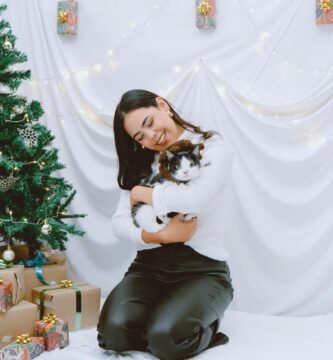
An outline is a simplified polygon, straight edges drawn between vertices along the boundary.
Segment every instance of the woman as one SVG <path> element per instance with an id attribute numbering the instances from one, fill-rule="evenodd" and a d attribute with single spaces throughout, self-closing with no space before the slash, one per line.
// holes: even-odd
<path id="1" fill-rule="evenodd" d="M 227 336 L 218 332 L 221 317 L 232 299 L 233 290 L 226 260 L 228 255 L 223 247 L 223 242 L 226 211 L 225 191 L 232 158 L 220 135 L 213 132 L 205 132 L 183 120 L 165 99 L 146 90 L 130 90 L 123 95 L 115 111 L 114 122 L 115 143 L 119 161 L 118 184 L 123 189 L 112 224 L 116 236 L 121 239 L 130 239 L 136 243 L 138 251 L 124 278 L 113 290 L 105 301 L 98 324 L 98 340 L 101 347 L 119 352 L 131 350 L 149 351 L 161 359 L 185 359 L 193 356 L 208 348 L 227 342 Z M 153 189 L 137 185 L 142 177 L 156 170 L 159 153 L 180 139 L 188 139 L 194 143 L 204 142 L 205 148 L 201 159 L 208 165 L 200 169 L 200 176 L 186 184 L 165 183 L 156 185 Z M 165 229 L 157 233 L 148 233 L 134 226 L 131 216 L 131 208 L 137 201 L 152 205 L 158 216 L 173 212 L 178 212 Z M 183 221 L 182 214 L 197 214 L 197 220 Z"/>

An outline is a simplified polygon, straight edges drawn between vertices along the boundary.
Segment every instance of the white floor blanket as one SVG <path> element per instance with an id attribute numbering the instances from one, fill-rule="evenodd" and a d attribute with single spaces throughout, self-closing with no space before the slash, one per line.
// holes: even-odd
<path id="1" fill-rule="evenodd" d="M 235 311 L 226 311 L 221 330 L 229 335 L 230 341 L 227 345 L 220 346 L 206 351 L 192 359 L 203 360 L 333 360 L 333 314 L 311 317 L 296 318 L 251 314 Z M 125 360 L 133 359 L 140 360 L 149 360 L 158 358 L 143 352 L 130 352 L 122 355 L 104 351 L 98 348 L 95 329 L 88 329 L 70 333 L 70 346 L 64 349 L 44 353 L 37 359 L 44 360 L 52 359 L 63 360 L 80 360 L 107 359 L 114 360 L 118 359 Z"/>

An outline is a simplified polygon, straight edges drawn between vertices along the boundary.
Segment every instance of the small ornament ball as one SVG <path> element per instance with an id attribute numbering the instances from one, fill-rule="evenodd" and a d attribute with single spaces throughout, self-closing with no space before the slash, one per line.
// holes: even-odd
<path id="1" fill-rule="evenodd" d="M 2 258 L 7 262 L 11 262 L 13 261 L 15 257 L 15 253 L 11 248 L 9 245 L 6 250 L 2 253 Z"/>
<path id="2" fill-rule="evenodd" d="M 7 50 L 11 50 L 12 48 L 13 47 L 11 42 L 7 39 L 4 43 L 3 46 L 4 49 Z"/>
<path id="3" fill-rule="evenodd" d="M 42 234 L 47 235 L 49 235 L 52 231 L 52 229 L 51 224 L 50 226 L 47 222 L 42 226 L 41 230 Z"/>

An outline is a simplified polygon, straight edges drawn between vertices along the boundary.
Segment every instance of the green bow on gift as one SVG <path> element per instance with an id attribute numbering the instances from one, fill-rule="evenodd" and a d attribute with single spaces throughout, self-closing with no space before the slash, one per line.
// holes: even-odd
<path id="1" fill-rule="evenodd" d="M 0 270 L 6 269 L 12 267 L 13 263 L 7 263 L 2 259 L 0 259 Z"/>

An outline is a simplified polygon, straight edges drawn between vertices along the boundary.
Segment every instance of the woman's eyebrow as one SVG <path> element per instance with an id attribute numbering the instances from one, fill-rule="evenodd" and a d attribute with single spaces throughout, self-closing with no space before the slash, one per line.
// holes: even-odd
<path id="1" fill-rule="evenodd" d="M 144 119 L 141 125 L 141 129 L 142 128 L 145 126 L 146 122 L 151 115 L 147 115 Z M 135 139 L 135 137 L 141 132 L 140 131 L 136 132 L 133 136 L 133 139 Z"/>

